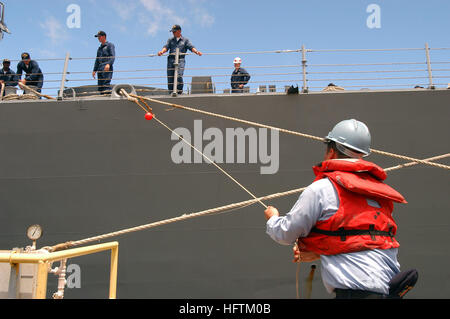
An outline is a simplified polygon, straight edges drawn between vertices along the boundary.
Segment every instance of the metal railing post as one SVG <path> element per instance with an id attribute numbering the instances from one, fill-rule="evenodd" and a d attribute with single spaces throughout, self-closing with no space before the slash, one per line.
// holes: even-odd
<path id="1" fill-rule="evenodd" d="M 175 58 L 174 69 L 173 89 L 172 96 L 177 96 L 178 74 L 179 58 L 179 48 L 176 48 Z"/>
<path id="2" fill-rule="evenodd" d="M 65 86 L 67 70 L 68 66 L 68 62 L 70 58 L 69 52 L 66 53 L 66 54 L 62 76 L 58 98 L 56 99 L 61 100 L 63 99 L 63 91 Z"/>
<path id="3" fill-rule="evenodd" d="M 426 58 L 428 74 L 429 82 L 429 89 L 433 88 L 432 72 L 431 67 L 431 63 L 430 59 L 429 48 L 428 43 L 425 43 Z"/>
<path id="4" fill-rule="evenodd" d="M 307 93 L 308 92 L 306 74 L 306 51 L 304 45 L 302 45 L 302 50 L 301 48 L 302 54 L 302 66 L 303 82 L 303 86 L 302 91 L 303 93 Z"/>

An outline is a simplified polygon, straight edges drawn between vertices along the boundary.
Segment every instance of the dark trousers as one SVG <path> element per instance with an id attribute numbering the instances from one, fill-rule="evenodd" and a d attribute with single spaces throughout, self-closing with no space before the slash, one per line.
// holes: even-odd
<path id="1" fill-rule="evenodd" d="M 111 91 L 111 87 L 110 85 L 113 74 L 113 71 L 111 67 L 110 66 L 110 71 L 106 71 L 98 71 L 97 75 L 98 79 L 98 90 L 101 94 L 105 94 L 109 92 L 107 91 Z M 105 68 L 103 67 L 102 67 L 102 70 Z"/>
<path id="2" fill-rule="evenodd" d="M 175 67 L 174 65 L 175 61 L 171 59 L 172 60 L 168 60 L 167 67 L 168 88 L 169 92 L 173 92 L 174 85 L 174 81 Z M 178 71 L 177 82 L 177 92 L 178 94 L 182 94 L 184 82 L 183 84 L 183 77 L 185 65 L 185 59 L 179 59 Z"/>

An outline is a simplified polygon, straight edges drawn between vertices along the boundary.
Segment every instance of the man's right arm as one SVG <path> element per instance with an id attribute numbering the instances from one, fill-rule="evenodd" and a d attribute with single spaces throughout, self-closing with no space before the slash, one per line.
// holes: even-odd
<path id="1" fill-rule="evenodd" d="M 311 229 L 316 223 L 320 216 L 322 211 L 322 201 L 311 185 L 305 189 L 289 213 L 281 217 L 273 216 L 267 221 L 266 228 L 266 233 L 275 241 L 284 245 L 292 245 L 300 237 L 306 237 L 309 233 Z"/>
<path id="2" fill-rule="evenodd" d="M 101 59 L 98 59 L 99 55 L 99 50 L 97 50 L 97 53 L 94 65 L 93 72 L 97 72 L 99 68 L 99 60 Z"/>
<path id="3" fill-rule="evenodd" d="M 23 68 L 21 63 L 20 61 L 17 65 L 17 70 L 16 74 L 18 78 L 21 78 L 23 72 Z"/>
<path id="4" fill-rule="evenodd" d="M 163 47 L 161 51 L 158 52 L 158 56 L 160 56 L 164 54 L 166 51 L 167 53 L 167 48 L 165 47 Z"/>
<path id="5" fill-rule="evenodd" d="M 97 50 L 97 53 L 93 69 L 92 76 L 94 80 L 95 78 L 96 72 L 98 71 L 99 67 L 99 58 L 98 60 L 99 54 L 99 50 Z"/>
<path id="6" fill-rule="evenodd" d="M 165 44 L 161 50 L 161 51 L 158 52 L 158 56 L 160 56 L 167 52 L 169 50 L 170 44 L 170 40 L 169 38 L 166 44 Z"/>
<path id="7" fill-rule="evenodd" d="M 17 86 L 18 82 L 18 79 L 17 74 L 15 74 L 11 69 L 11 73 L 9 77 L 10 77 L 9 80 L 8 86 Z"/>

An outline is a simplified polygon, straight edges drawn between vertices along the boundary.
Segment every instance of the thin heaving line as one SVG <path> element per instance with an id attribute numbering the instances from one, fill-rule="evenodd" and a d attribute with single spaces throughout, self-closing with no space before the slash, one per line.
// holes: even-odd
<path id="1" fill-rule="evenodd" d="M 296 194 L 301 192 L 307 187 L 303 187 L 279 193 L 275 193 L 254 199 L 238 202 L 193 213 L 184 214 L 180 216 L 134 227 L 113 232 L 88 238 L 76 241 L 70 241 L 49 247 L 43 247 L 51 251 L 57 251 L 80 245 L 86 244 L 90 242 L 102 240 L 113 237 L 160 226 L 180 221 L 203 216 L 210 215 L 250 205 L 262 200 L 268 200 Z M 418 164 L 416 161 L 407 163 L 391 167 L 385 169 L 385 171 L 391 171 L 416 165 Z M 423 161 L 433 161 L 450 157 L 450 153 L 440 155 L 424 159 Z"/>
<path id="2" fill-rule="evenodd" d="M 322 141 L 326 140 L 323 138 L 299 132 L 276 127 L 268 125 L 246 120 L 241 119 L 207 111 L 201 110 L 194 108 L 172 103 L 162 101 L 146 97 L 140 96 L 133 94 L 129 94 L 131 97 L 138 98 L 152 102 L 167 105 L 172 107 L 200 113 L 207 115 L 212 116 L 243 123 L 249 125 L 261 127 L 279 131 L 285 133 L 299 136 L 315 140 Z M 430 162 L 423 160 L 414 158 L 407 156 L 402 155 L 374 149 L 371 149 L 371 152 L 374 153 L 400 159 L 407 161 L 416 162 L 422 164 L 450 170 L 450 166 L 442 164 Z"/>
<path id="3" fill-rule="evenodd" d="M 265 208 L 267 208 L 267 206 L 251 192 L 233 177 L 203 153 L 177 133 L 160 120 L 155 116 L 152 118 L 170 131 L 184 142 L 187 144 L 206 159 L 206 160 L 212 164 L 224 174 L 228 177 L 245 191 L 249 194 L 256 200 Z"/>
<path id="4" fill-rule="evenodd" d="M 160 124 L 167 129 L 173 134 L 175 135 L 185 143 L 188 145 L 219 170 L 250 195 L 256 200 L 265 208 L 268 207 L 250 191 L 233 177 L 216 163 L 180 135 L 173 130 L 166 124 L 159 119 L 153 114 L 153 118 Z M 121 88 L 120 93 L 126 96 L 130 101 L 134 102 L 145 111 L 150 113 L 151 109 L 143 100 L 143 97 L 140 96 L 132 97 L 123 89 Z M 141 105 L 137 99 L 144 103 L 148 109 Z"/>

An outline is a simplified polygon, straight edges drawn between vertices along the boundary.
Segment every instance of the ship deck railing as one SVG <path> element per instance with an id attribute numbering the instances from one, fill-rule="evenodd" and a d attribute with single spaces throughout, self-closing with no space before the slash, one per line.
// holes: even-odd
<path id="1" fill-rule="evenodd" d="M 183 95 L 216 94 L 232 94 L 230 84 L 234 56 L 240 56 L 243 61 L 241 67 L 245 68 L 252 77 L 245 85 L 242 94 L 269 94 L 286 93 L 290 87 L 298 88 L 300 93 L 352 91 L 374 91 L 424 89 L 450 89 L 450 48 L 432 48 L 426 42 L 422 48 L 366 49 L 309 49 L 303 45 L 296 49 L 287 49 L 251 51 L 205 52 L 199 57 L 192 53 L 186 53 L 186 65 L 183 76 L 184 82 Z M 59 99 L 68 99 L 81 96 L 74 93 L 76 88 L 85 90 L 85 95 L 92 97 L 98 94 L 97 79 L 92 78 L 92 69 L 96 57 L 72 57 L 68 51 L 65 57 L 57 58 L 36 58 L 44 74 L 44 86 L 41 92 Z M 155 53 L 137 55 L 115 56 L 113 78 L 110 87 L 120 83 L 155 91 L 153 95 L 178 95 L 175 87 L 173 93 L 167 90 L 167 53 L 160 57 Z M 11 59 L 12 63 L 19 61 Z"/>

